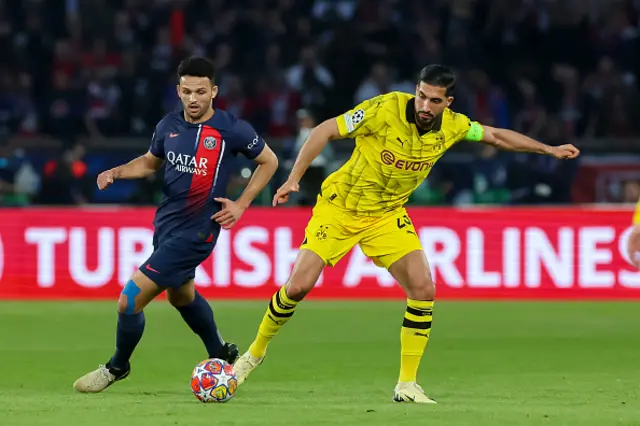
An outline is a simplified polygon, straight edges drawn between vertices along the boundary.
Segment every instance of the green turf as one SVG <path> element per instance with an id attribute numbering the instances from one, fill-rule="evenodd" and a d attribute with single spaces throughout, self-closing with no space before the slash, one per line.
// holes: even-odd
<path id="1" fill-rule="evenodd" d="M 133 360 L 134 369 L 130 378 L 97 395 L 80 395 L 71 390 L 74 379 L 110 357 L 114 340 L 115 303 L 27 303 L 0 302 L 0 425 L 7 425 L 221 425 L 448 425 L 494 426 L 499 425 L 640 425 L 640 318 L 638 303 L 439 303 L 435 311 L 434 329 L 420 381 L 431 396 L 441 403 L 435 407 L 391 403 L 391 395 L 398 368 L 399 327 L 404 309 L 402 302 L 305 302 L 271 347 L 267 360 L 227 404 L 202 404 L 189 392 L 190 369 L 205 356 L 199 340 L 189 331 L 177 313 L 164 302 L 156 302 L 147 309 L 147 330 Z M 264 311 L 265 303 L 213 302 L 224 336 L 246 348 Z"/>

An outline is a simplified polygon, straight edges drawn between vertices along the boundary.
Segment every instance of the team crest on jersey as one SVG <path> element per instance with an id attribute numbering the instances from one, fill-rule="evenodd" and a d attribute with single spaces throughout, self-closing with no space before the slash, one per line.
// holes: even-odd
<path id="1" fill-rule="evenodd" d="M 211 150 L 215 148 L 217 144 L 217 140 L 213 137 L 209 136 L 204 139 L 203 144 L 206 149 Z"/>
<path id="2" fill-rule="evenodd" d="M 436 153 L 441 153 L 445 148 L 444 137 L 440 135 L 438 135 L 434 144 L 432 147 L 432 151 Z"/>

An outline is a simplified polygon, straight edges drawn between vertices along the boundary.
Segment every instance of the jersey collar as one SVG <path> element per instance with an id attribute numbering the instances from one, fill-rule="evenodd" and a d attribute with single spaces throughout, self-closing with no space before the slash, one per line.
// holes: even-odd
<path id="1" fill-rule="evenodd" d="M 181 108 L 176 112 L 182 124 L 188 127 L 198 127 L 202 125 L 215 128 L 219 130 L 227 130 L 230 126 L 228 118 L 225 115 L 224 111 L 219 109 L 215 109 L 214 113 L 210 119 L 204 122 L 196 124 L 186 121 L 184 117 L 184 110 Z"/>
<path id="2" fill-rule="evenodd" d="M 406 118 L 407 122 L 412 123 L 415 125 L 420 135 L 421 136 L 431 131 L 435 131 L 437 132 L 441 130 L 442 122 L 442 114 L 438 115 L 435 120 L 434 124 L 430 130 L 426 131 L 417 126 L 415 118 L 415 98 L 411 98 L 407 103 L 406 109 L 405 114 L 406 112 Z"/>

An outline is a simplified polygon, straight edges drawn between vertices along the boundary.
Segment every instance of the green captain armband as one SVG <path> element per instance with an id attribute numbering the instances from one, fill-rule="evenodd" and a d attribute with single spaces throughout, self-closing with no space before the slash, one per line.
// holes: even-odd
<path id="1" fill-rule="evenodd" d="M 482 125 L 477 122 L 471 122 L 470 128 L 469 129 L 464 139 L 466 140 L 473 141 L 482 141 L 482 140 L 484 136 L 484 130 L 482 126 Z"/>

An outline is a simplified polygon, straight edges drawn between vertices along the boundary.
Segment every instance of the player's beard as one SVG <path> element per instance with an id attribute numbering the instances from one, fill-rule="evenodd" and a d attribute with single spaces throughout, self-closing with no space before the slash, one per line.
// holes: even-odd
<path id="1" fill-rule="evenodd" d="M 432 128 L 436 117 L 432 116 L 427 119 L 421 118 L 419 114 L 420 113 L 416 111 L 415 116 L 416 123 L 420 128 L 424 130 L 428 130 Z"/>

